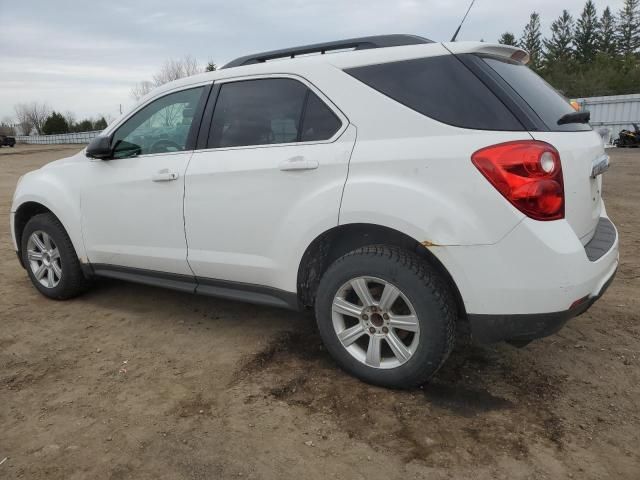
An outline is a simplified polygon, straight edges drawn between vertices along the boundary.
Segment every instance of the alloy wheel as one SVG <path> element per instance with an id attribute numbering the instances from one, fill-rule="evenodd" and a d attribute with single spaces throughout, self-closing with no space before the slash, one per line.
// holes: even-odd
<path id="1" fill-rule="evenodd" d="M 47 288 L 54 288 L 59 284 L 63 274 L 60 253 L 55 243 L 49 234 L 43 231 L 38 230 L 33 232 L 30 236 L 27 243 L 27 257 L 30 269 L 36 280 L 43 286 Z"/>
<path id="2" fill-rule="evenodd" d="M 337 291 L 332 304 L 332 321 L 335 332 L 342 346 L 358 361 L 370 367 L 384 369 L 395 368 L 407 362 L 415 352 L 418 346 L 420 329 L 417 314 L 411 303 L 398 287 L 382 279 L 362 276 L 348 281 Z"/>

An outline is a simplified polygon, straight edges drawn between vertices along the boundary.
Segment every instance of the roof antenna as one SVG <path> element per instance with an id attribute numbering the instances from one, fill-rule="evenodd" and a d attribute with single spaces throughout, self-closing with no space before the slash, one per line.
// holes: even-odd
<path id="1" fill-rule="evenodd" d="M 454 42 L 455 42 L 458 34 L 471 9 L 475 2 L 475 0 L 472 0 L 460 24 L 457 28 L 451 40 L 449 41 Z"/>

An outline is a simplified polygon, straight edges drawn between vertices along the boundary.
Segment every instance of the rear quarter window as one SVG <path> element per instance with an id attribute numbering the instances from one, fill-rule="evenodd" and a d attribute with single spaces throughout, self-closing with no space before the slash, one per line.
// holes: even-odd
<path id="1" fill-rule="evenodd" d="M 408 60 L 346 69 L 345 72 L 378 91 L 398 102 L 426 116 L 447 124 L 458 127 L 483 130 L 522 131 L 524 127 L 505 105 L 459 60 L 453 55 L 440 56 Z"/>
<path id="2" fill-rule="evenodd" d="M 582 123 L 574 123 L 558 125 L 558 120 L 566 114 L 576 112 L 567 100 L 550 85 L 525 65 L 518 63 L 491 57 L 483 57 L 484 62 L 492 69 L 523 99 L 542 121 L 550 131 L 580 131 L 591 130 L 590 125 Z"/>
<path id="3" fill-rule="evenodd" d="M 315 93 L 308 91 L 307 102 L 302 123 L 301 142 L 312 141 L 318 141 L 330 139 L 341 127 L 341 122 L 338 118 Z"/>

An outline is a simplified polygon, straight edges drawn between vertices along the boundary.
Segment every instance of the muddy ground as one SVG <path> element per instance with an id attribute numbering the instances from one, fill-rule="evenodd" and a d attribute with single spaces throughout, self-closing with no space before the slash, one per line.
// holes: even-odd
<path id="1" fill-rule="evenodd" d="M 17 177 L 52 160 L 75 153 L 77 147 L 23 146 L 0 149 L 0 463 L 0 478 L 59 479 L 156 479 L 160 478 L 347 479 L 464 479 L 639 479 L 640 470 L 640 150 L 614 150 L 604 190 L 608 211 L 621 233 L 621 263 L 616 280 L 602 300 L 558 334 L 518 350 L 507 345 L 458 348 L 431 384 L 406 393 L 367 386 L 341 372 L 323 349 L 310 317 L 295 313 L 105 280 L 83 297 L 67 302 L 48 301 L 32 288 L 11 247 L 8 214 Z"/>

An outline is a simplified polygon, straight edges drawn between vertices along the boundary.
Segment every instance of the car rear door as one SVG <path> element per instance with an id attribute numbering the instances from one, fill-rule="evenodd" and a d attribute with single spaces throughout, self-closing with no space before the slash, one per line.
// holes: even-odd
<path id="1" fill-rule="evenodd" d="M 204 148 L 195 152 L 190 162 L 186 177 L 185 194 L 185 221 L 189 264 L 198 278 L 198 290 L 205 292 L 210 279 L 262 285 L 291 290 L 296 287 L 285 283 L 284 273 L 303 242 L 319 226 L 327 229 L 337 225 L 341 195 L 346 178 L 349 159 L 355 140 L 355 127 L 349 126 L 346 117 L 316 89 L 301 78 L 282 75 L 216 82 L 203 122 L 198 141 Z M 206 119 L 211 119 L 210 128 L 205 129 Z"/>

